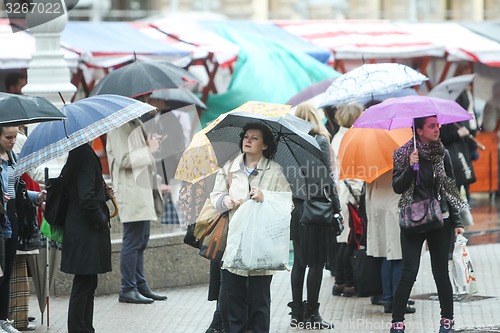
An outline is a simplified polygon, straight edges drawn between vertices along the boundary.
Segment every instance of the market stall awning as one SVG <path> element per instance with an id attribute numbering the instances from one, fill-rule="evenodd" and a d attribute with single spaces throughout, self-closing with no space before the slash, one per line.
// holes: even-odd
<path id="1" fill-rule="evenodd" d="M 256 38 L 269 40 L 294 52 L 302 52 L 309 55 L 322 63 L 328 63 L 332 54 L 332 53 L 329 49 L 310 42 L 293 34 L 292 34 L 270 22 L 259 22 L 243 20 L 229 20 L 227 21 L 211 21 L 201 22 L 202 25 L 216 30 L 218 26 L 223 26 L 230 29 L 243 31 L 248 34 L 255 35 Z"/>
<path id="2" fill-rule="evenodd" d="M 417 35 L 401 26 L 384 20 L 364 21 L 351 20 L 345 21 L 317 21 L 273 21 L 279 26 L 289 32 L 313 43 L 329 49 L 333 52 L 335 60 L 351 60 L 401 58 L 408 58 L 428 56 L 442 57 L 445 52 L 444 45 L 435 43 L 427 38 Z"/>
<path id="3" fill-rule="evenodd" d="M 145 34 L 127 22 L 68 22 L 64 30 L 61 35 L 61 44 L 65 47 L 81 55 L 83 60 L 89 65 L 101 67 L 112 67 L 123 63 L 133 57 L 156 57 L 170 61 L 191 55 L 189 51 L 178 47 L 165 41 L 159 42 Z"/>
<path id="4" fill-rule="evenodd" d="M 212 54 L 220 67 L 230 67 L 238 57 L 239 48 L 233 43 L 213 32 L 208 30 L 197 20 L 185 18 L 165 18 L 150 22 L 151 26 L 168 35 L 181 41 L 195 46 L 200 49 Z"/>

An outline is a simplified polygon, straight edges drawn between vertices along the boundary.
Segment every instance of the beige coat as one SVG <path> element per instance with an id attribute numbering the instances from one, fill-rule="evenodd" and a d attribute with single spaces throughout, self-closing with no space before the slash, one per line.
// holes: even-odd
<path id="1" fill-rule="evenodd" d="M 219 202 L 228 194 L 235 200 L 242 200 L 242 203 L 250 199 L 249 195 L 250 187 L 257 187 L 263 190 L 282 192 L 291 192 L 290 186 L 286 179 L 281 167 L 278 163 L 274 162 L 262 157 L 257 165 L 257 175 L 253 175 L 247 176 L 244 170 L 243 154 L 239 154 L 235 159 L 229 171 L 232 175 L 231 185 L 228 193 L 227 186 L 227 178 L 229 163 L 226 164 L 219 172 L 216 177 L 214 189 L 210 195 L 210 198 L 214 207 L 217 207 Z M 243 276 L 258 275 L 269 275 L 273 273 L 272 271 L 246 271 L 229 269 L 232 273 Z M 229 212 L 230 220 L 237 208 L 234 208 Z"/>
<path id="2" fill-rule="evenodd" d="M 157 220 L 161 214 L 163 209 L 162 199 L 158 192 L 159 187 L 154 159 L 146 143 L 145 133 L 141 121 L 137 119 L 129 122 L 117 129 L 110 131 L 107 137 L 107 148 L 108 162 L 112 181 L 119 210 L 119 218 L 122 223 L 131 222 Z"/>
<path id="3" fill-rule="evenodd" d="M 399 222 L 399 212 L 398 203 L 400 196 L 393 191 L 392 186 L 392 172 L 386 172 L 371 183 L 367 183 L 366 194 L 366 205 L 368 221 L 367 234 L 367 254 L 376 257 L 385 257 L 389 260 L 397 260 L 402 259 Z"/>

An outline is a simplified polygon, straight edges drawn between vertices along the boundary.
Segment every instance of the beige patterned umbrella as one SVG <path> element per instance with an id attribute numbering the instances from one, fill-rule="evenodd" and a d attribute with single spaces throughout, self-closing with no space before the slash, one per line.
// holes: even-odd
<path id="1" fill-rule="evenodd" d="M 292 107 L 289 105 L 251 101 L 250 101 L 229 112 L 222 114 L 215 120 L 193 136 L 192 140 L 188 147 L 181 157 L 175 175 L 175 179 L 186 181 L 193 183 L 198 181 L 220 169 L 212 146 L 205 134 L 214 127 L 230 113 L 239 112 L 246 112 L 269 116 L 280 116 L 284 117 Z"/>

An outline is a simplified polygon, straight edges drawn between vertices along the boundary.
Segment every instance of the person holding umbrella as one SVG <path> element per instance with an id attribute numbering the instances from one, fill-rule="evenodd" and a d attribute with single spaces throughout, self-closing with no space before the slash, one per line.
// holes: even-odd
<path id="1" fill-rule="evenodd" d="M 107 186 L 102 176 L 102 169 L 100 161 L 90 144 L 84 144 L 70 151 L 67 161 L 62 172 L 68 194 L 68 208 L 64 228 L 64 234 L 61 261 L 61 272 L 74 275 L 68 311 L 68 333 L 87 332 L 94 332 L 93 322 L 94 302 L 94 297 L 98 282 L 98 275 L 112 271 L 111 258 L 110 215 L 106 202 L 113 197 L 113 191 L 111 187 Z"/>
<path id="2" fill-rule="evenodd" d="M 426 239 L 430 251 L 432 271 L 437 288 L 441 310 L 440 333 L 454 333 L 453 302 L 453 292 L 448 273 L 448 256 L 453 236 L 464 233 L 459 213 L 468 206 L 461 198 L 454 180 L 450 158 L 439 138 L 440 134 L 439 122 L 437 116 L 424 116 L 413 120 L 413 128 L 416 142 L 412 139 L 393 153 L 394 162 L 392 186 L 394 191 L 401 195 L 398 205 L 401 210 L 415 202 L 431 198 L 438 198 L 444 218 L 444 226 L 421 233 L 410 234 L 405 232 L 401 232 L 402 260 L 402 274 L 394 295 L 392 313 L 391 333 L 404 333 L 404 316 L 411 290 L 418 274 L 421 248 Z"/>
<path id="3" fill-rule="evenodd" d="M 233 161 L 229 161 L 217 174 L 213 191 L 210 195 L 211 202 L 219 212 L 229 211 L 230 220 L 237 209 L 247 200 L 254 200 L 258 202 L 267 200 L 262 190 L 282 192 L 291 192 L 290 186 L 280 165 L 272 159 L 276 151 L 275 137 L 265 123 L 249 121 L 244 127 L 240 135 L 240 146 L 241 152 Z M 221 273 L 221 287 L 219 297 L 220 311 L 223 319 L 228 318 L 229 325 L 226 329 L 230 333 L 246 332 L 249 327 L 254 333 L 265 333 L 270 331 L 270 311 L 271 295 L 270 286 L 272 278 L 272 271 L 251 271 L 222 268 Z M 231 183 L 228 189 L 228 176 L 231 172 Z"/>
<path id="4" fill-rule="evenodd" d="M 107 147 L 108 161 L 112 181 L 117 191 L 116 197 L 119 209 L 119 219 L 123 226 L 123 237 L 120 261 L 121 281 L 121 290 L 119 296 L 119 302 L 142 304 L 148 304 L 156 300 L 167 300 L 166 296 L 154 293 L 147 284 L 144 272 L 144 253 L 150 237 L 150 220 L 157 220 L 163 211 L 163 201 L 159 192 L 160 187 L 156 172 L 155 160 L 152 154 L 159 148 L 159 141 L 157 137 L 147 135 L 143 123 L 137 118 L 108 133 Z"/>

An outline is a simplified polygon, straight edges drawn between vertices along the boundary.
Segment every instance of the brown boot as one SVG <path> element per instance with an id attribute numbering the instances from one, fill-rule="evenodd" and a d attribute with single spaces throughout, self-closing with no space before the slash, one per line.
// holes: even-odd
<path id="1" fill-rule="evenodd" d="M 323 320 L 319 312 L 319 303 L 314 304 L 306 303 L 305 307 L 304 322 L 304 329 L 333 329 L 334 325 Z"/>

